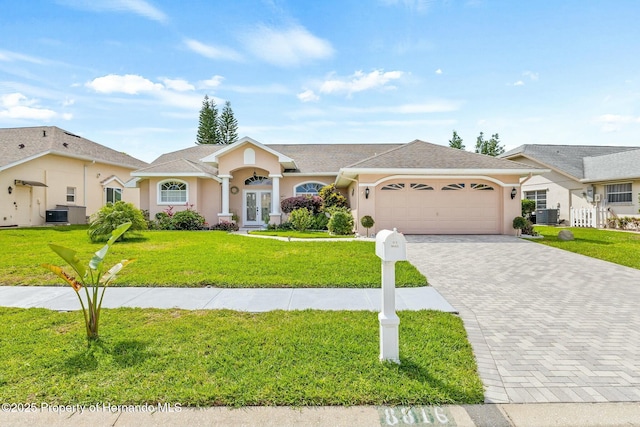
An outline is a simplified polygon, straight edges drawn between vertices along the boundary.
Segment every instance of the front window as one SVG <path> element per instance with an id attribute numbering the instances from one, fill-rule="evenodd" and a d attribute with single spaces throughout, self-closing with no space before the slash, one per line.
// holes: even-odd
<path id="1" fill-rule="evenodd" d="M 66 195 L 66 199 L 67 203 L 75 203 L 76 199 L 76 188 L 74 187 L 67 187 Z"/>
<path id="2" fill-rule="evenodd" d="M 534 200 L 536 203 L 536 209 L 546 209 L 547 205 L 547 197 L 546 190 L 536 190 L 534 191 L 525 191 L 525 198 L 529 200 Z"/>
<path id="3" fill-rule="evenodd" d="M 187 203 L 187 184 L 183 182 L 177 181 L 169 181 L 160 184 L 160 203 Z"/>
<path id="4" fill-rule="evenodd" d="M 118 188 L 114 188 L 108 187 L 105 189 L 106 193 L 106 203 L 115 203 L 122 200 L 122 189 Z"/>
<path id="5" fill-rule="evenodd" d="M 314 182 L 312 183 L 307 183 L 299 185 L 295 188 L 295 195 L 297 196 L 306 195 L 311 196 L 315 196 L 319 194 L 319 192 L 325 185 L 321 183 Z"/>
<path id="6" fill-rule="evenodd" d="M 616 184 L 606 185 L 606 197 L 607 203 L 632 203 L 632 183 L 622 183 Z"/>

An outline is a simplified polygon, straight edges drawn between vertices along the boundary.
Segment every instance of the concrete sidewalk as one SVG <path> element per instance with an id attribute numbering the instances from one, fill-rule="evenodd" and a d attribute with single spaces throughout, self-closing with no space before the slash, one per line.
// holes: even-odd
<path id="1" fill-rule="evenodd" d="M 359 406 L 347 407 L 253 407 L 233 408 L 221 407 L 199 408 L 183 408 L 178 405 L 114 407 L 104 404 L 81 408 L 69 408 L 45 405 L 35 408 L 33 412 L 0 412 L 0 425 L 8 427 L 32 427 L 36 426 L 59 427 L 93 426 L 97 427 L 192 426 L 257 426 L 264 427 L 331 426 L 335 427 L 410 426 L 507 427 L 555 427 L 640 426 L 640 403 L 580 403 L 575 404 L 508 404 L 390 407 Z"/>
<path id="2" fill-rule="evenodd" d="M 113 287 L 106 290 L 103 308 L 130 307 L 155 308 L 208 309 L 229 309 L 238 311 L 261 312 L 276 310 L 302 310 L 307 309 L 330 310 L 357 310 L 380 311 L 381 303 L 381 289 L 315 288 L 244 288 L 238 289 L 204 288 Z M 46 286 L 1 286 L 0 291 L 0 306 L 27 308 L 35 307 L 63 311 L 80 310 L 80 304 L 73 290 L 67 286 L 54 287 Z M 417 288 L 398 288 L 396 294 L 396 307 L 398 311 L 427 309 L 448 312 L 458 312 L 433 287 L 419 287 Z"/>

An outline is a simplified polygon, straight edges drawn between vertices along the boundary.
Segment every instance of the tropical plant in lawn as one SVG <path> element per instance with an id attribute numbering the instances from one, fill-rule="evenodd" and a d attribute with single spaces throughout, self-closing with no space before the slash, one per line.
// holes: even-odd
<path id="1" fill-rule="evenodd" d="M 49 244 L 50 248 L 72 267 L 77 276 L 73 277 L 65 272 L 62 267 L 49 264 L 42 264 L 42 266 L 55 274 L 72 287 L 76 293 L 81 305 L 85 322 L 87 337 L 89 341 L 97 340 L 99 336 L 99 325 L 100 313 L 104 295 L 106 288 L 121 270 L 125 266 L 134 260 L 122 260 L 105 272 L 103 262 L 112 244 L 122 236 L 133 224 L 128 222 L 122 224 L 113 231 L 106 244 L 94 254 L 86 267 L 77 256 L 76 251 L 56 244 Z M 86 305 L 80 293 L 83 287 L 85 291 Z"/>
<path id="2" fill-rule="evenodd" d="M 305 231 L 309 229 L 313 223 L 314 220 L 312 212 L 306 208 L 300 208 L 291 212 L 289 216 L 289 220 L 293 226 L 294 229 L 298 231 Z"/>
<path id="3" fill-rule="evenodd" d="M 108 240 L 111 233 L 121 225 L 128 222 L 132 224 L 127 233 L 128 234 L 122 236 L 123 240 L 129 236 L 139 234 L 135 232 L 148 229 L 147 223 L 141 210 L 137 209 L 133 204 L 120 201 L 113 203 L 109 203 L 104 206 L 97 212 L 93 216 L 88 232 L 91 241 L 96 242 Z"/>
<path id="4" fill-rule="evenodd" d="M 366 236 L 370 235 L 369 234 L 368 231 L 375 223 L 375 222 L 371 216 L 367 215 L 366 215 L 361 218 L 361 224 L 366 230 Z"/>

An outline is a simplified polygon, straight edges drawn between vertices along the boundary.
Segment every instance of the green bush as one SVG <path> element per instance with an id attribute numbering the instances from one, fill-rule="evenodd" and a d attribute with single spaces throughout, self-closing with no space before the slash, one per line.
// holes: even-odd
<path id="1" fill-rule="evenodd" d="M 205 222 L 205 218 L 197 212 L 188 208 L 187 210 L 181 211 L 176 212 L 171 218 L 171 222 L 175 230 L 202 230 L 203 226 Z"/>
<path id="2" fill-rule="evenodd" d="M 305 231 L 312 227 L 311 226 L 313 222 L 313 213 L 306 208 L 300 208 L 292 211 L 289 216 L 289 220 L 293 226 L 294 229 L 298 231 Z"/>
<path id="3" fill-rule="evenodd" d="M 330 184 L 320 189 L 319 194 L 322 200 L 322 210 L 326 211 L 330 208 L 334 207 L 343 208 L 348 208 L 348 203 L 347 198 L 340 193 L 336 188 L 335 184 Z"/>
<path id="4" fill-rule="evenodd" d="M 536 202 L 533 200 L 526 199 L 522 199 L 521 202 L 521 211 L 522 217 L 526 218 L 530 218 L 532 212 L 534 212 L 536 207 Z"/>
<path id="5" fill-rule="evenodd" d="M 218 231 L 225 231 L 229 232 L 234 231 L 238 231 L 239 227 L 236 222 L 221 221 L 220 223 L 216 224 L 211 227 L 211 230 Z"/>
<path id="6" fill-rule="evenodd" d="M 147 223 L 144 218 L 143 213 L 132 204 L 120 200 L 115 203 L 108 203 L 93 215 L 88 232 L 90 240 L 94 242 L 107 241 L 114 230 L 124 223 L 131 222 L 131 227 L 122 235 L 121 239 L 125 239 L 130 237 L 139 235 L 139 231 L 147 229 Z"/>
<path id="7" fill-rule="evenodd" d="M 165 230 L 173 230 L 174 228 L 171 218 L 173 217 L 166 212 L 159 212 L 155 214 L 154 229 Z"/>
<path id="8" fill-rule="evenodd" d="M 312 231 L 313 230 L 327 230 L 327 223 L 328 225 L 329 218 L 325 213 L 321 212 L 322 213 L 318 213 L 313 216 L 313 222 L 311 226 Z"/>
<path id="9" fill-rule="evenodd" d="M 513 228 L 522 230 L 526 225 L 527 220 L 523 217 L 521 216 L 517 216 L 519 217 L 515 217 L 513 221 Z"/>
<path id="10" fill-rule="evenodd" d="M 345 209 L 334 209 L 329 220 L 328 225 L 328 229 L 332 234 L 341 235 L 348 235 L 353 234 L 354 222 L 353 217 L 350 212 Z"/>

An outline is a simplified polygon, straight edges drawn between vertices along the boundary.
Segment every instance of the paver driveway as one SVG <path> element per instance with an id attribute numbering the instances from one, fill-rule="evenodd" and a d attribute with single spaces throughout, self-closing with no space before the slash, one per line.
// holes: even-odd
<path id="1" fill-rule="evenodd" d="M 428 278 L 429 282 L 455 307 L 459 309 L 477 358 L 480 375 L 485 385 L 485 401 L 494 403 L 640 401 L 640 271 L 508 236 L 407 236 L 409 260 Z"/>

